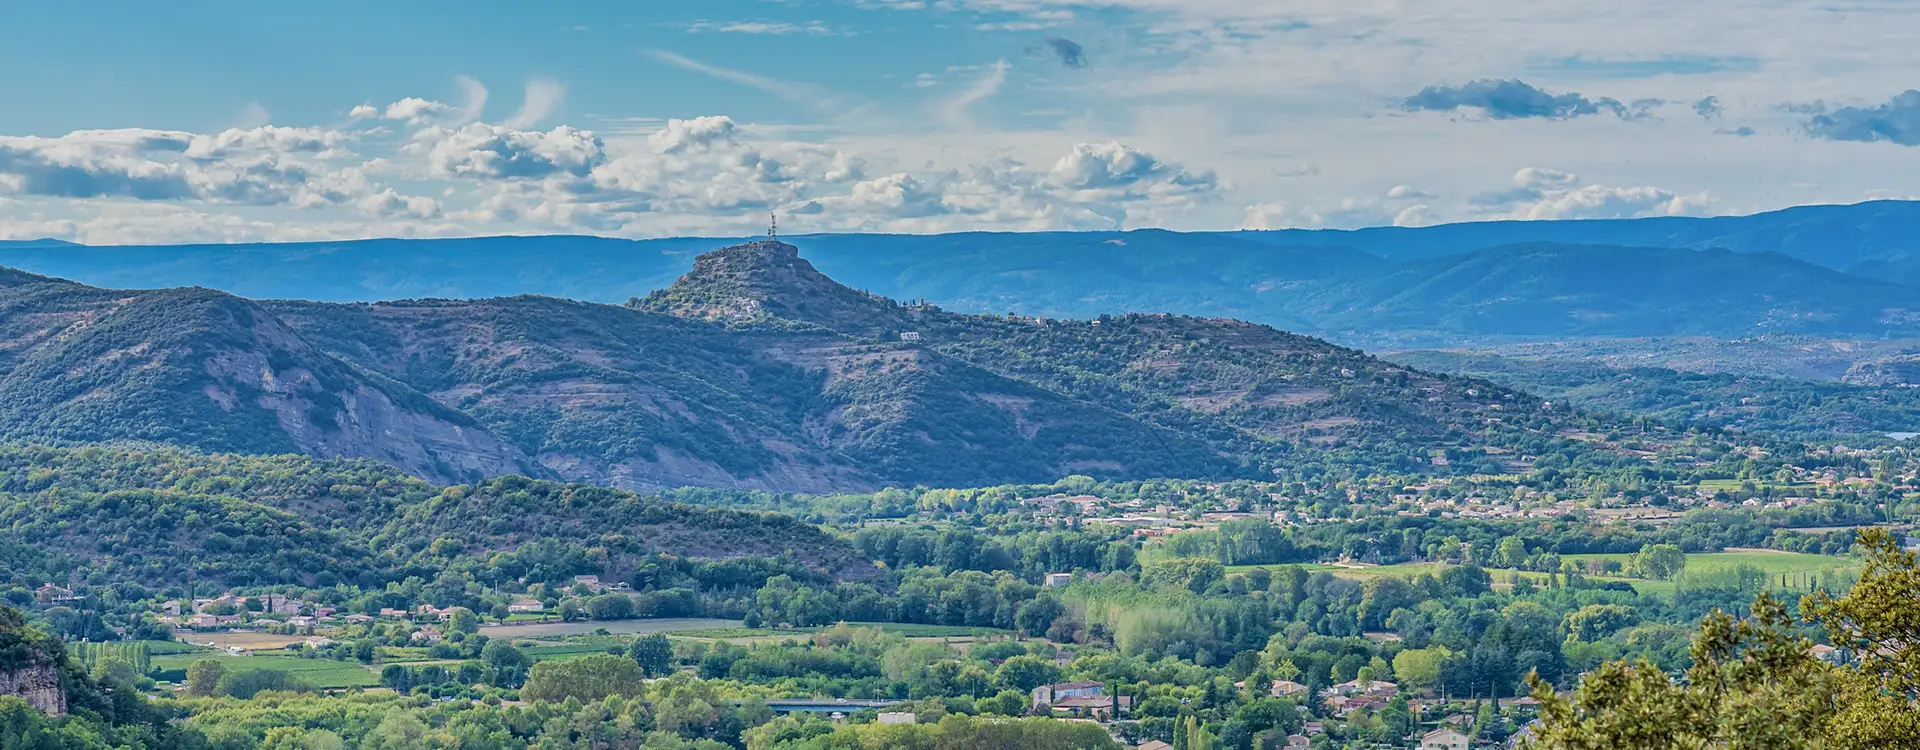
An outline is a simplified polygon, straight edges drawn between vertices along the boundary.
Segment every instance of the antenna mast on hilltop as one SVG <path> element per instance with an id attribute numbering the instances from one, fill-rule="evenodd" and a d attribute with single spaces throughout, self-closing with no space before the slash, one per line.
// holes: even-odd
<path id="1" fill-rule="evenodd" d="M 770 241 L 777 241 L 778 237 L 777 232 L 777 212 L 770 212 L 770 223 L 767 235 Z"/>

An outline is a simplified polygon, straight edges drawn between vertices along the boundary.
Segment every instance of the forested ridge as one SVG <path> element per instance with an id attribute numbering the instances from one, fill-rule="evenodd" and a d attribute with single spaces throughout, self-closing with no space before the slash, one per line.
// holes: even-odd
<path id="1" fill-rule="evenodd" d="M 648 490 L 688 485 L 817 492 L 919 484 L 954 487 L 1054 480 L 1073 473 L 1106 478 L 1258 478 L 1283 465 L 1328 467 L 1347 472 L 1440 470 L 1421 457 L 1431 447 L 1457 449 L 1498 464 L 1566 447 L 1638 461 L 1622 450 L 1568 439 L 1609 422 L 1482 381 L 1431 375 L 1311 338 L 1227 320 L 1137 314 L 1076 321 L 956 314 L 856 291 L 819 274 L 790 244 L 754 243 L 704 254 L 686 278 L 625 308 L 530 296 L 468 301 L 418 300 L 356 305 L 251 301 L 204 289 L 120 292 L 16 273 L 1 282 L 0 439 L 68 444 L 137 439 L 211 450 L 378 459 L 437 482 L 454 483 L 514 474 Z"/>

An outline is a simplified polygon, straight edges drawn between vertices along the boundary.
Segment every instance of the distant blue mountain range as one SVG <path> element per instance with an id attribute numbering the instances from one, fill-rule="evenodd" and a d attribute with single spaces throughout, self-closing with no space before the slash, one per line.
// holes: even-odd
<path id="1" fill-rule="evenodd" d="M 1920 203 L 1885 201 L 1846 206 L 1808 206 L 1743 217 L 1477 223 L 1415 228 L 1196 233 L 1149 230 L 1125 232 L 911 235 L 820 235 L 788 238 L 822 271 L 851 285 L 897 299 L 926 300 L 958 311 L 1077 317 L 1133 311 L 1161 311 L 1240 318 L 1361 344 L 1399 337 L 1427 346 L 1460 336 L 1738 336 L 1775 332 L 1852 336 L 1920 336 Z M 270 244 L 96 247 L 50 241 L 0 242 L 0 265 L 110 287 L 206 286 L 249 297 L 345 302 L 428 297 L 471 298 L 531 294 L 618 303 L 668 285 L 691 268 L 694 255 L 739 238 L 681 238 L 635 241 L 574 235 Z"/>

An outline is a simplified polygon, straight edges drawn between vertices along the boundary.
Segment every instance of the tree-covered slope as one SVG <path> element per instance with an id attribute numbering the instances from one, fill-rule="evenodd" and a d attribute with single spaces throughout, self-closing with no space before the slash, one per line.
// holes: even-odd
<path id="1" fill-rule="evenodd" d="M 824 328 L 869 347 L 881 373 L 951 359 L 1143 425 L 1113 443 L 1163 443 L 1184 453 L 1184 445 L 1165 436 L 1203 441 L 1216 458 L 1200 476 L 1265 471 L 1277 462 L 1309 453 L 1404 467 L 1429 447 L 1515 447 L 1556 439 L 1569 421 L 1534 398 L 1479 381 L 1449 381 L 1322 341 L 1239 321 L 1163 315 L 1129 315 L 1085 321 L 954 314 L 926 304 L 905 305 L 848 289 L 825 277 L 786 244 L 756 243 L 703 255 L 693 271 L 669 289 L 630 303 L 633 307 L 701 320 L 722 320 L 764 338 L 795 329 Z M 1139 463 L 1092 464 L 1087 473 L 1123 476 L 1138 473 Z M 992 402 L 1019 417 L 1017 402 L 1002 398 Z M 1084 436 L 1098 434 L 1084 423 L 1066 426 Z M 932 388 L 930 394 L 951 394 L 956 388 Z M 778 270 L 753 270 L 766 262 Z"/>
<path id="2" fill-rule="evenodd" d="M 196 581 L 236 585 L 277 583 L 374 585 L 444 570 L 503 564 L 570 563 L 623 574 L 658 554 L 697 559 L 784 558 L 828 577 L 870 578 L 871 566 L 840 539 L 789 516 L 702 508 L 612 489 L 513 477 L 443 488 L 370 461 L 320 460 L 294 456 L 211 455 L 175 449 L 0 447 L 0 524 L 9 539 L 30 540 L 34 555 L 7 555 L 0 546 L 0 562 L 15 579 L 49 576 L 61 582 L 98 573 L 150 587 Z"/>

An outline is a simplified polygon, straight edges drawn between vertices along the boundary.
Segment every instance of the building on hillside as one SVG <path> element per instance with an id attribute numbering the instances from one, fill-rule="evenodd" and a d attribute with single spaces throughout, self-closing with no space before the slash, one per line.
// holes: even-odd
<path id="1" fill-rule="evenodd" d="M 880 712 L 877 717 L 878 724 L 912 724 L 916 723 L 917 718 L 915 713 L 911 712 Z"/>
<path id="2" fill-rule="evenodd" d="M 1291 698 L 1301 696 L 1311 691 L 1307 685 L 1287 680 L 1276 680 L 1271 685 L 1270 692 L 1273 697 L 1282 698 Z"/>
<path id="3" fill-rule="evenodd" d="M 1167 743 L 1157 740 L 1147 740 L 1135 746 L 1135 750 L 1173 750 L 1173 746 Z"/>
<path id="4" fill-rule="evenodd" d="M 1076 718 L 1089 719 L 1100 722 L 1107 722 L 1115 719 L 1114 713 L 1116 701 L 1120 711 L 1125 712 L 1130 706 L 1131 700 L 1129 696 L 1121 696 L 1117 698 L 1104 694 L 1070 697 L 1056 701 L 1050 706 L 1054 710 L 1070 711 Z"/>
<path id="5" fill-rule="evenodd" d="M 1298 750 L 1310 747 L 1311 742 L 1310 738 L 1303 735 L 1293 734 L 1286 737 L 1286 747 L 1289 750 Z"/>
<path id="6" fill-rule="evenodd" d="M 84 598 L 77 595 L 71 590 L 49 583 L 43 585 L 36 590 L 35 597 L 39 602 L 48 604 L 79 601 Z"/>
<path id="7" fill-rule="evenodd" d="M 1375 696 L 1364 695 L 1341 696 L 1337 695 L 1328 698 L 1327 703 L 1337 714 L 1343 717 L 1348 717 L 1356 711 L 1363 709 L 1372 712 L 1376 712 L 1386 707 L 1390 703 L 1389 699 Z"/>
<path id="8" fill-rule="evenodd" d="M 1057 683 L 1036 687 L 1031 692 L 1031 707 L 1037 713 L 1042 713 L 1057 707 L 1061 707 L 1062 702 L 1072 699 L 1097 697 L 1102 700 L 1109 700 L 1105 694 L 1103 683 L 1095 681 Z"/>
<path id="9" fill-rule="evenodd" d="M 508 611 L 515 614 L 526 613 L 537 613 L 546 609 L 541 601 L 529 598 L 524 598 L 514 601 L 508 605 Z"/>
<path id="10" fill-rule="evenodd" d="M 1047 573 L 1044 580 L 1044 585 L 1048 587 L 1061 587 L 1071 584 L 1074 575 L 1070 573 Z"/>
<path id="11" fill-rule="evenodd" d="M 1389 699 L 1399 694 L 1398 686 L 1393 683 L 1379 680 L 1365 681 L 1357 679 L 1333 686 L 1330 690 L 1331 694 L 1344 696 L 1363 695 Z"/>
<path id="12" fill-rule="evenodd" d="M 1468 750 L 1471 744 L 1470 737 L 1454 729 L 1445 727 L 1427 732 L 1422 736 L 1418 746 L 1419 750 Z"/>

